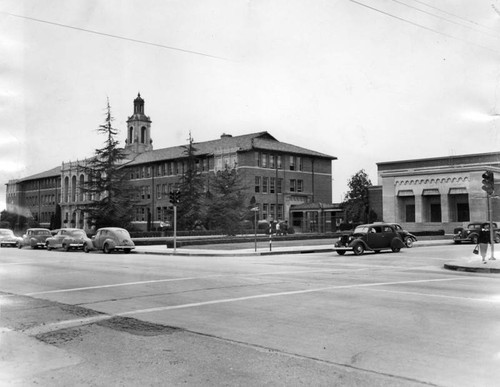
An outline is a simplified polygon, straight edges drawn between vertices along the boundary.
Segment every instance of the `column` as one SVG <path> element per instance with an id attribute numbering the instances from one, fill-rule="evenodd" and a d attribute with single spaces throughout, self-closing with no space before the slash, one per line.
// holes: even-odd
<path id="1" fill-rule="evenodd" d="M 449 204 L 450 206 L 448 192 L 444 193 L 441 193 L 440 197 L 441 205 L 441 222 L 446 223 L 450 222 L 450 211 Z"/>

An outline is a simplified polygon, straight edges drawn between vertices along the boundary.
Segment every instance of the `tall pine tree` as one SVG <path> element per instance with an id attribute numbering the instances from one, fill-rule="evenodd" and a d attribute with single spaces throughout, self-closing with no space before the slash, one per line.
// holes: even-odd
<path id="1" fill-rule="evenodd" d="M 186 162 L 185 165 L 186 167 L 179 185 L 180 195 L 180 200 L 177 206 L 178 215 L 177 217 L 178 229 L 190 230 L 193 229 L 198 225 L 202 223 L 205 217 L 204 194 L 204 185 L 202 176 L 198 166 L 200 161 L 196 154 L 197 150 L 194 144 L 194 140 L 189 132 L 189 144 L 185 146 L 184 153 Z"/>
<path id="2" fill-rule="evenodd" d="M 121 227 L 125 228 L 129 226 L 132 219 L 132 210 L 133 206 L 130 200 L 129 190 L 126 183 L 126 174 L 122 167 L 125 161 L 126 155 L 125 150 L 119 147 L 119 141 L 114 138 L 118 133 L 117 129 L 113 128 L 112 123 L 114 120 L 111 113 L 111 109 L 108 98 L 105 116 L 105 122 L 97 128 L 97 132 L 105 136 L 104 147 L 95 150 L 94 157 L 86 161 L 84 168 L 88 178 L 84 185 L 83 190 L 90 199 L 90 204 L 86 207 L 86 211 L 94 224 L 97 228 L 109 226 Z"/>

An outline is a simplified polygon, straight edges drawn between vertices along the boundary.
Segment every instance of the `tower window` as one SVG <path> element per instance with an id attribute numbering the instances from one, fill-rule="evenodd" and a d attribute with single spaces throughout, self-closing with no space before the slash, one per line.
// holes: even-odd
<path id="1" fill-rule="evenodd" d="M 143 145 L 146 141 L 146 127 L 143 126 L 141 129 L 141 142 Z"/>

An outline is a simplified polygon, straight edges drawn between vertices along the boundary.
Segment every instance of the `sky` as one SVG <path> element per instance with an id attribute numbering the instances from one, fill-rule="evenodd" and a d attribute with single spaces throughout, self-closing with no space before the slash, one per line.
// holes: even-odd
<path id="1" fill-rule="evenodd" d="M 500 151 L 499 127 L 500 121 L 500 0 L 246 0 L 3 0 L 0 4 L 0 211 L 5 208 L 5 184 L 11 179 L 23 178 L 90 155 L 105 142 L 96 130 L 104 121 L 108 98 L 122 147 L 126 137 L 126 120 L 133 112 L 133 101 L 139 92 L 145 101 L 145 113 L 151 118 L 154 150 L 188 143 L 189 132 L 196 142 L 214 140 L 224 133 L 235 136 L 268 130 L 277 140 L 338 157 L 332 164 L 332 202 L 340 202 L 348 190 L 347 183 L 359 170 L 365 170 L 373 184 L 377 184 L 377 162 Z"/>

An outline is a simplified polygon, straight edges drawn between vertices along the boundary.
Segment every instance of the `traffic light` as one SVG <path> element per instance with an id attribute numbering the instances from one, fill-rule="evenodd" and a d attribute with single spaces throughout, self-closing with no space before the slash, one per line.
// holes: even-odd
<path id="1" fill-rule="evenodd" d="M 174 191 L 171 191 L 169 194 L 170 202 L 175 205 L 175 204 L 179 203 L 180 199 L 180 191 L 178 190 Z"/>
<path id="2" fill-rule="evenodd" d="M 492 195 L 494 192 L 494 173 L 490 171 L 486 171 L 486 172 L 482 174 L 482 179 L 483 177 L 482 184 L 483 184 L 482 189 L 488 193 L 488 195 Z"/>

